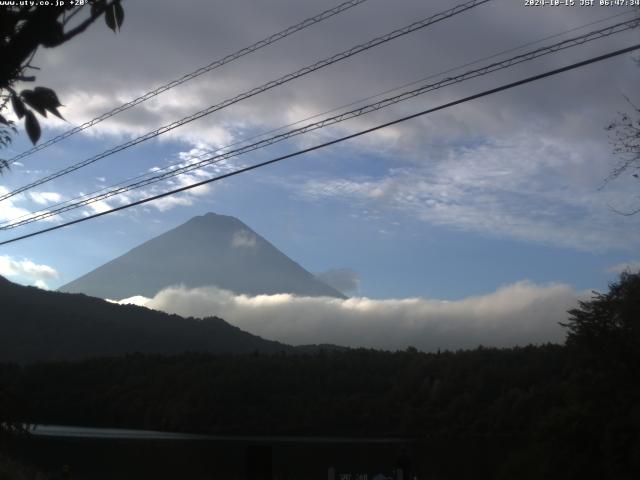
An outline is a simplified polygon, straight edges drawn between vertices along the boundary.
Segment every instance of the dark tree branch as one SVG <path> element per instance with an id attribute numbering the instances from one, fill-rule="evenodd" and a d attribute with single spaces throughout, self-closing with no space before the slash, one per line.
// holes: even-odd
<path id="1" fill-rule="evenodd" d="M 83 7 L 81 6 L 76 8 L 75 8 L 72 13 L 67 16 L 63 21 L 63 25 L 65 25 L 75 16 L 81 11 Z"/>
<path id="2" fill-rule="evenodd" d="M 31 90 L 15 91 L 14 86 L 15 82 L 32 82 L 36 80 L 36 76 L 24 74 L 26 69 L 40 70 L 30 64 L 39 46 L 50 48 L 60 46 L 84 32 L 100 17 L 104 15 L 107 26 L 115 32 L 122 25 L 124 14 L 120 0 L 91 0 L 78 8 L 68 1 L 65 6 L 54 8 L 50 5 L 25 5 L 18 7 L 8 7 L 0 11 L 0 112 L 7 108 L 9 100 L 17 116 L 25 122 L 24 126 L 34 145 L 40 137 L 41 128 L 34 112 L 44 116 L 49 112 L 62 118 L 57 109 L 61 105 L 54 91 L 46 87 L 38 86 Z M 15 127 L 0 116 L 0 147 L 5 146 L 11 141 L 10 132 L 16 132 Z M 86 6 L 90 6 L 88 17 L 69 30 L 64 29 Z M 0 160 L 0 172 L 8 166 L 6 161 Z"/>
<path id="3" fill-rule="evenodd" d="M 58 44 L 50 46 L 57 46 L 70 40 L 79 34 L 83 32 L 98 18 L 109 8 L 110 8 L 116 3 L 118 3 L 118 0 L 113 0 L 106 3 L 101 6 L 97 7 L 95 11 L 84 21 L 74 28 L 70 30 L 64 34 L 61 41 Z"/>

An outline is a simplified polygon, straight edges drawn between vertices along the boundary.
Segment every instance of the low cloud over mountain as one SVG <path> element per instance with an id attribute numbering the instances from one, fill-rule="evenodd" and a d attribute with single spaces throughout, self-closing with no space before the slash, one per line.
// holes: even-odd
<path id="1" fill-rule="evenodd" d="M 136 298 L 134 302 L 155 309 L 187 316 L 202 317 L 215 314 L 244 330 L 268 338 L 292 344 L 329 343 L 358 347 L 368 347 L 394 350 L 414 346 L 422 350 L 473 348 L 479 345 L 490 346 L 509 346 L 564 341 L 564 332 L 558 323 L 567 319 L 566 311 L 575 306 L 581 294 L 564 284 L 538 285 L 523 281 L 499 289 L 489 294 L 452 301 L 417 298 L 380 300 L 363 298 L 342 299 L 323 297 L 304 297 L 287 294 L 250 296 L 238 295 L 213 287 L 197 288 L 173 287 L 165 289 L 150 299 Z"/>

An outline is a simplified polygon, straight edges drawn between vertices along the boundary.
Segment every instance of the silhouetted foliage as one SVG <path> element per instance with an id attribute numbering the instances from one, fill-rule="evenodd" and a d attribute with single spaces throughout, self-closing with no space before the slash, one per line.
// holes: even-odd
<path id="1" fill-rule="evenodd" d="M 640 383 L 637 378 L 640 275 L 623 274 L 607 294 L 598 294 L 569 312 L 567 345 L 546 345 L 507 349 L 479 348 L 470 351 L 423 353 L 411 347 L 402 352 L 324 349 L 307 355 L 285 345 L 281 350 L 244 348 L 245 354 L 186 353 L 177 355 L 138 354 L 85 360 L 0 366 L 1 395 L 13 419 L 34 423 L 133 428 L 223 434 L 378 436 L 417 437 L 431 445 L 450 445 L 452 459 L 461 445 L 483 445 L 486 466 L 494 479 L 632 479 L 640 467 Z M 84 342 L 93 342 L 80 318 L 119 347 L 118 352 L 127 348 L 123 329 L 120 338 L 103 329 L 114 314 L 143 328 L 171 332 L 177 348 L 185 337 L 164 325 L 175 319 L 191 330 L 193 321 L 152 312 L 152 324 L 136 319 L 145 309 L 116 307 L 108 311 L 104 302 L 79 295 L 40 292 L 47 295 L 35 309 L 41 321 L 21 321 L 31 333 L 42 329 L 54 338 L 56 325 L 63 329 L 68 316 Z M 20 309 L 36 290 L 16 286 L 16 291 L 2 290 L 4 298 L 21 298 Z M 77 317 L 94 300 L 104 312 L 94 317 Z M 79 311 L 60 307 L 67 299 L 80 303 Z"/>
<path id="2" fill-rule="evenodd" d="M 119 305 L 81 294 L 68 294 L 41 290 L 37 288 L 20 286 L 0 277 L 0 296 L 2 300 L 2 320 L 0 324 L 0 361 L 27 362 L 85 358 L 91 356 L 120 355 L 134 352 L 157 353 L 178 353 L 188 351 L 195 351 L 215 353 L 247 353 L 255 351 L 272 352 L 290 349 L 287 345 L 265 340 L 241 330 L 216 317 L 203 319 L 185 318 L 131 305 Z"/>
<path id="3" fill-rule="evenodd" d="M 364 349 L 310 354 L 213 355 L 195 353 L 172 356 L 135 354 L 119 357 L 89 359 L 78 362 L 52 362 L 26 365 L 5 373 L 16 385 L 14 390 L 25 395 L 22 399 L 30 422 L 147 428 L 181 431 L 221 433 L 381 435 L 401 436 L 412 435 L 456 436 L 494 434 L 519 437 L 536 428 L 536 416 L 545 412 L 531 410 L 532 386 L 544 395 L 556 393 L 566 373 L 560 366 L 566 363 L 565 351 L 560 345 L 502 350 L 486 349 L 437 355 L 411 352 L 384 352 Z"/>
<path id="4" fill-rule="evenodd" d="M 0 454 L 0 479 L 5 480 L 47 480 L 47 476 L 40 471 L 30 466 L 27 466 L 13 459 Z"/>
<path id="5" fill-rule="evenodd" d="M 557 345 L 535 347 L 446 352 L 439 355 L 410 351 L 390 353 L 364 349 L 308 355 L 282 354 L 220 356 L 189 354 L 174 356 L 142 355 L 29 365 L 5 373 L 5 382 L 21 393 L 25 421 L 39 423 L 132 428 L 224 434 L 367 436 L 407 436 L 421 438 L 428 442 L 456 444 L 468 442 L 499 445 L 492 458 L 488 458 L 497 478 L 539 479 L 608 478 L 617 480 L 628 478 L 637 461 L 632 453 L 638 449 L 637 422 L 623 397 L 637 395 L 630 385 L 604 385 L 601 371 L 574 362 L 569 348 Z M 604 386 L 621 391 L 603 393 Z"/>
<path id="6" fill-rule="evenodd" d="M 640 180 L 640 108 L 629 101 L 633 111 L 630 113 L 620 113 L 617 119 L 607 126 L 615 154 L 621 159 L 619 163 L 612 171 L 608 178 L 609 182 L 625 174 L 630 174 L 635 180 Z M 627 212 L 618 212 L 628 215 L 632 215 L 640 212 L 640 207 Z"/>
<path id="7" fill-rule="evenodd" d="M 20 82 L 34 82 L 36 78 L 32 73 L 38 68 L 30 64 L 39 47 L 51 48 L 60 46 L 83 32 L 103 14 L 107 26 L 115 32 L 119 30 L 124 20 L 124 11 L 120 0 L 88 0 L 86 7 L 84 2 L 60 2 L 60 4 L 37 5 L 41 2 L 15 2 L 16 5 L 0 6 L 0 88 L 0 114 L 10 104 L 17 117 L 24 120 L 25 130 L 34 145 L 40 138 L 41 128 L 33 111 L 46 118 L 48 112 L 62 119 L 58 108 L 61 104 L 55 92 L 50 88 L 39 86 L 32 89 L 15 90 L 15 85 Z M 15 132 L 14 126 L 4 116 L 0 115 L 0 146 L 6 146 L 11 140 L 11 131 Z M 74 24 L 74 16 L 88 9 L 89 13 L 85 19 Z M 0 161 L 0 170 L 7 165 L 6 161 Z"/>
<path id="8" fill-rule="evenodd" d="M 614 180 L 623 175 L 630 174 L 635 180 L 640 180 L 640 108 L 636 105 L 628 98 L 626 99 L 632 110 L 631 112 L 620 112 L 617 119 L 611 122 L 605 129 L 610 132 L 610 139 L 613 146 L 614 153 L 621 159 L 619 163 L 611 172 L 606 181 Z M 615 210 L 622 215 L 634 215 L 640 212 L 640 207 L 628 211 L 627 212 Z M 637 18 L 640 18 L 640 5 L 635 8 L 637 14 Z M 636 60 L 640 67 L 640 59 L 636 59 Z"/>
<path id="9" fill-rule="evenodd" d="M 579 307 L 568 312 L 570 316 L 568 321 L 565 325 L 568 329 L 567 344 L 584 350 L 600 362 L 612 362 L 618 367 L 626 368 L 637 374 L 640 370 L 640 273 L 624 272 L 620 277 L 619 281 L 611 284 L 608 293 L 602 293 L 594 292 L 592 300 L 580 302 Z"/>
<path id="10" fill-rule="evenodd" d="M 0 298 L 3 302 L 0 317 L 0 362 L 27 362 L 84 358 L 97 355 L 122 355 L 133 352 L 162 353 L 175 353 L 189 351 L 224 353 L 274 352 L 292 349 L 287 345 L 265 340 L 242 331 L 215 317 L 199 320 L 181 317 L 130 305 L 122 306 L 80 294 L 65 294 L 21 286 L 0 277 Z M 24 402 L 25 394 L 13 380 L 20 371 L 16 365 L 0 365 L 0 452 L 5 438 L 24 432 L 23 423 L 25 417 Z"/>

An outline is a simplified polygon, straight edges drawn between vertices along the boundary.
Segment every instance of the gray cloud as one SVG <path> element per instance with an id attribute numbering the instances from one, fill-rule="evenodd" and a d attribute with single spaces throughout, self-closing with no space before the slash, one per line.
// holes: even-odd
<path id="1" fill-rule="evenodd" d="M 380 211 L 399 211 L 429 223 L 493 236 L 510 237 L 533 242 L 590 251 L 601 251 L 613 248 L 636 249 L 640 244 L 640 239 L 634 232 L 634 219 L 613 214 L 609 206 L 633 194 L 629 187 L 615 192 L 608 190 L 597 190 L 598 182 L 580 176 L 586 164 L 597 164 L 604 153 L 592 144 L 587 151 L 562 139 L 528 137 L 523 135 L 510 140 L 487 142 L 475 147 L 459 148 L 448 155 L 448 160 L 392 169 L 382 176 L 372 177 L 354 176 L 302 178 L 290 184 L 299 197 L 312 202 L 339 198 L 356 210 L 374 208 Z M 600 169 L 601 179 L 607 175 L 601 164 L 593 169 Z"/>
<path id="2" fill-rule="evenodd" d="M 610 213 L 609 204 L 623 211 L 633 187 L 623 181 L 611 183 L 601 192 L 597 191 L 614 162 L 603 126 L 628 107 L 622 94 L 635 95 L 640 70 L 628 55 L 379 131 L 350 143 L 347 150 L 386 158 L 391 172 L 379 180 L 365 200 L 370 203 L 393 196 L 392 204 L 405 206 L 404 211 L 432 223 L 517 237 L 524 240 L 590 249 L 638 247 L 635 226 Z M 126 24 L 117 36 L 100 24 L 64 47 L 40 51 L 34 63 L 42 68 L 37 82 L 55 88 L 66 106 L 64 116 L 78 124 L 157 86 L 338 3 L 332 0 L 305 3 L 292 0 L 215 2 L 191 0 L 187 3 L 157 0 L 151 9 L 145 2 L 128 2 Z M 219 147 L 258 130 L 275 127 L 486 56 L 621 12 L 607 7 L 526 8 L 521 1 L 498 0 L 236 105 L 162 136 L 160 140 L 180 140 L 194 146 Z M 139 135 L 390 30 L 451 7 L 450 0 L 404 0 L 393 5 L 381 0 L 374 0 L 173 90 L 86 131 L 88 135 L 113 136 L 114 143 L 124 137 Z M 312 145 L 317 139 L 347 133 L 505 83 L 633 43 L 638 35 L 634 31 L 550 56 L 437 92 L 296 141 L 298 145 Z M 194 198 L 186 195 L 154 204 L 161 210 L 177 205 L 190 205 Z M 399 181 L 406 177 L 413 180 L 399 203 Z M 566 38 L 618 21 L 613 19 L 561 37 Z M 67 124 L 52 118 L 46 125 L 67 128 Z"/>
<path id="3" fill-rule="evenodd" d="M 287 294 L 254 296 L 238 295 L 212 287 L 189 289 L 182 287 L 172 287 L 162 291 L 151 300 L 138 297 L 120 302 L 141 304 L 151 308 L 187 316 L 202 317 L 216 315 L 245 330 L 258 335 L 292 344 L 330 343 L 360 347 L 368 347 L 396 350 L 412 345 L 423 350 L 472 348 L 480 344 L 487 346 L 508 346 L 547 342 L 562 342 L 564 333 L 558 322 L 566 320 L 566 311 L 575 306 L 580 295 L 568 286 L 559 284 L 539 286 L 525 281 L 506 286 L 490 294 L 453 301 L 443 301 L 418 298 L 379 300 L 364 298 L 339 299 L 316 297 L 298 297 Z"/>
<path id="4" fill-rule="evenodd" d="M 42 51 L 36 60 L 43 68 L 39 79 L 56 88 L 65 100 L 69 119 L 77 123 L 141 92 L 223 56 L 336 3 L 331 0 L 310 3 L 281 0 L 258 5 L 249 1 L 219 3 L 200 0 L 189 0 L 187 9 L 181 2 L 156 1 L 152 10 L 141 1 L 127 5 L 127 25 L 118 36 L 99 26 L 63 48 Z M 527 9 L 519 2 L 498 0 L 282 87 L 179 130 L 175 134 L 193 142 L 198 136 L 210 143 L 215 128 L 228 131 L 250 125 L 270 127 L 306 112 L 317 112 L 524 43 L 613 14 L 607 7 L 571 8 L 559 13 L 556 8 Z M 390 9 L 388 2 L 374 0 L 178 88 L 99 126 L 95 131 L 137 133 L 182 116 L 410 22 L 451 7 L 450 1 L 406 0 Z M 487 102 L 477 102 L 402 129 L 399 143 L 434 142 L 480 134 L 495 135 L 518 129 L 553 125 L 555 131 L 582 137 L 601 129 L 599 118 L 607 119 L 623 101 L 619 91 L 632 92 L 634 63 L 622 60 L 589 68 L 589 75 L 571 74 L 560 81 L 498 96 Z M 515 73 L 498 74 L 436 93 L 423 100 L 399 107 L 395 112 L 414 111 L 421 102 L 435 103 L 452 99 L 505 79 L 529 74 L 626 43 L 632 34 L 520 66 Z M 69 82 L 68 71 L 75 72 L 74 82 Z"/>

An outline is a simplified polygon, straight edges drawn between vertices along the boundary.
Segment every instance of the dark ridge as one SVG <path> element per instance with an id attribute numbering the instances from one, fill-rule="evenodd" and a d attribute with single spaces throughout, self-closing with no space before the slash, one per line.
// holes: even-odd
<path id="1" fill-rule="evenodd" d="M 33 287 L 20 286 L 0 277 L 0 299 L 2 311 L 0 318 L 0 362 L 28 363 L 38 361 L 73 360 L 94 356 L 116 356 L 134 352 L 164 354 L 176 354 L 186 352 L 197 352 L 219 354 L 292 352 L 294 347 L 254 336 L 216 317 L 202 319 L 186 318 L 131 305 L 120 305 L 84 295 L 46 291 Z"/>

